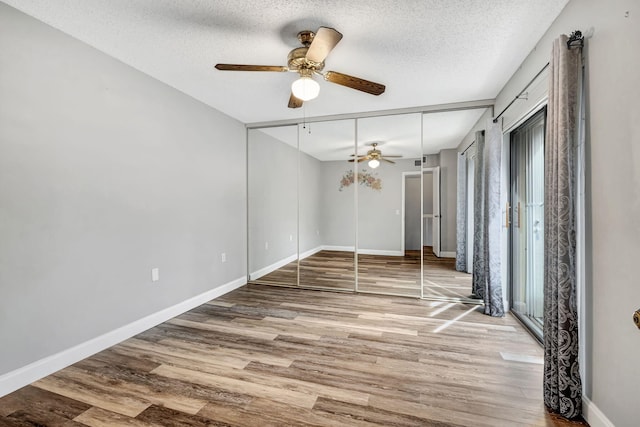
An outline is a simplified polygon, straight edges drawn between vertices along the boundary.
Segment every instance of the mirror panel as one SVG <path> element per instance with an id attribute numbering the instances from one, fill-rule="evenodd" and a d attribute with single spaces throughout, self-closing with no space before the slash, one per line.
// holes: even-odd
<path id="1" fill-rule="evenodd" d="M 417 297 L 421 297 L 421 284 L 422 214 L 421 210 L 422 200 L 421 160 L 422 156 L 421 139 L 421 113 L 358 119 L 358 155 L 375 157 L 377 153 L 370 150 L 379 150 L 383 156 L 378 165 L 368 159 L 359 162 L 357 167 L 359 179 L 357 188 L 358 230 L 358 291 Z"/>
<path id="2" fill-rule="evenodd" d="M 261 129 L 249 129 L 248 134 L 248 255 L 249 278 L 250 282 L 274 285 L 297 286 L 298 280 L 298 140 L 296 125 Z"/>
<path id="3" fill-rule="evenodd" d="M 299 231 L 300 239 L 300 286 L 324 289 L 353 291 L 355 287 L 354 249 L 355 245 L 355 195 L 353 185 L 348 185 L 349 176 L 353 177 L 353 164 L 346 161 L 354 151 L 355 137 L 355 120 L 340 120 L 302 125 L 298 128 L 300 138 L 299 169 L 300 183 L 299 203 L 300 215 Z"/>
<path id="4" fill-rule="evenodd" d="M 456 225 L 458 164 L 458 154 L 457 147 L 485 112 L 484 108 L 423 114 L 423 151 L 425 158 L 423 173 L 423 226 L 424 232 L 423 287 L 423 296 L 431 299 L 454 300 L 467 299 L 471 292 L 471 276 L 465 272 L 456 272 L 455 267 L 455 258 L 457 247 Z M 473 219 L 473 213 L 466 218 Z"/>

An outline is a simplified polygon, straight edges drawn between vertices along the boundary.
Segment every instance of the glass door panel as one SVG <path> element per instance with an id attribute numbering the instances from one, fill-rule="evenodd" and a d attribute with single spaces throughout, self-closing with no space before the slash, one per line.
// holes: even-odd
<path id="1" fill-rule="evenodd" d="M 530 119 L 511 134 L 511 288 L 512 310 L 537 334 L 541 337 L 543 320 L 544 251 L 544 155 L 545 111 L 543 110 Z"/>

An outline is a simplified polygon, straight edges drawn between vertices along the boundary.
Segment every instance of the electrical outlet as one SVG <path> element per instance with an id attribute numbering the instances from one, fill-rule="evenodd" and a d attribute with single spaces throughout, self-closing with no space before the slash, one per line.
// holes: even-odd
<path id="1" fill-rule="evenodd" d="M 151 271 L 151 278 L 152 282 L 156 282 L 159 281 L 159 268 L 153 268 Z"/>
<path id="2" fill-rule="evenodd" d="M 293 240 L 293 235 L 290 235 L 289 237 L 289 241 L 292 242 Z"/>
<path id="3" fill-rule="evenodd" d="M 268 242 L 265 242 L 265 250 L 268 250 L 269 249 L 269 245 Z"/>
<path id="4" fill-rule="evenodd" d="M 318 235 L 320 235 L 320 230 L 316 230 L 316 235 L 320 236 Z"/>
<path id="5" fill-rule="evenodd" d="M 227 259 L 226 257 L 226 253 L 221 253 L 221 262 L 224 263 L 225 263 Z"/>

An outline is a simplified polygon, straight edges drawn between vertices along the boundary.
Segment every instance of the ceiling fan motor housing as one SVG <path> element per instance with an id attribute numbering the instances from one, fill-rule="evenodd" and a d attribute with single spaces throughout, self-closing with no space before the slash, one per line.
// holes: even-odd
<path id="1" fill-rule="evenodd" d="M 295 71 L 297 70 L 308 69 L 316 71 L 321 71 L 324 67 L 324 62 L 319 63 L 311 61 L 306 58 L 308 47 L 301 47 L 293 49 L 288 55 L 287 64 L 289 69 Z"/>

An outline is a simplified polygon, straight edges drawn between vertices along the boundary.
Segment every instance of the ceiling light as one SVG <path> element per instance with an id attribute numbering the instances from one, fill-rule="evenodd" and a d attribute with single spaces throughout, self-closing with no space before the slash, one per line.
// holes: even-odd
<path id="1" fill-rule="evenodd" d="M 368 166 L 372 168 L 373 169 L 377 168 L 380 164 L 379 160 L 375 159 L 373 159 L 368 162 Z"/>
<path id="2" fill-rule="evenodd" d="M 313 99 L 317 97 L 319 93 L 320 87 L 318 83 L 310 77 L 307 76 L 303 76 L 293 82 L 291 89 L 294 96 L 299 99 L 303 101 L 308 101 Z"/>

